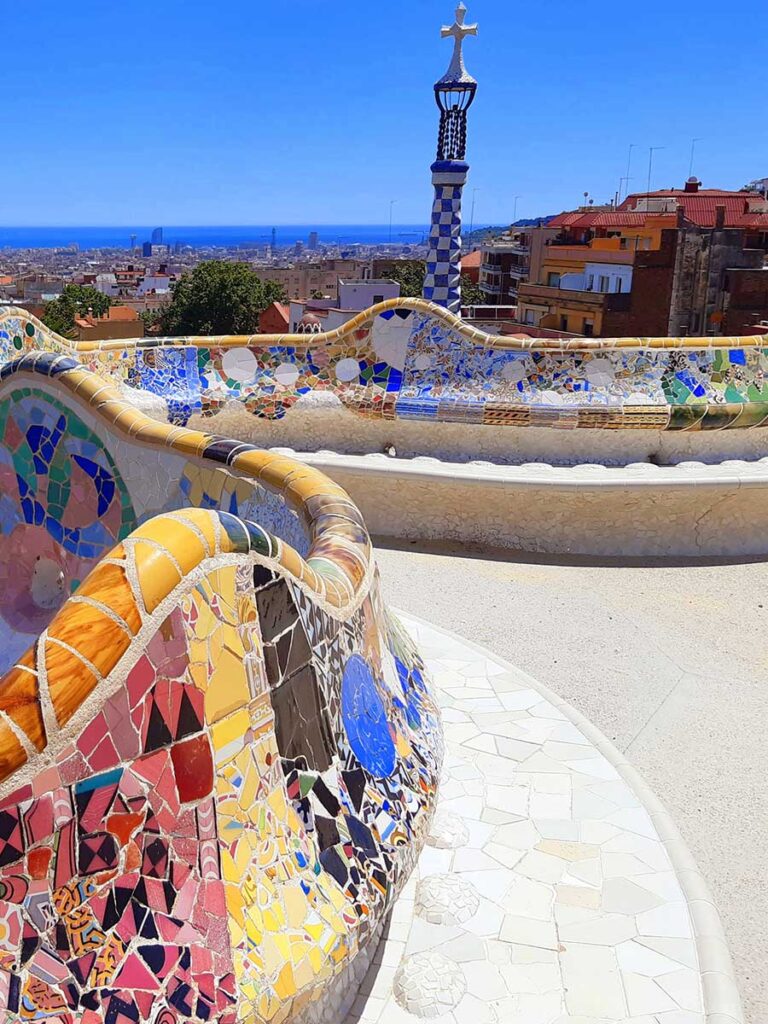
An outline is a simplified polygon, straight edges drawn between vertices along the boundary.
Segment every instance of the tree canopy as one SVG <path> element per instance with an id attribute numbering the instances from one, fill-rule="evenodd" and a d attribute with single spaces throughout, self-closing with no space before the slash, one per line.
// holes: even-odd
<path id="1" fill-rule="evenodd" d="M 387 278 L 400 284 L 400 295 L 404 298 L 418 298 L 422 297 L 426 266 L 423 261 L 404 260 L 394 263 L 386 275 Z"/>
<path id="2" fill-rule="evenodd" d="M 173 289 L 171 300 L 160 314 L 161 331 L 166 335 L 224 335 L 257 333 L 259 328 L 259 314 L 275 301 L 285 301 L 284 289 L 278 283 L 262 281 L 254 270 L 246 263 L 211 260 L 198 264 L 191 273 L 180 278 Z"/>
<path id="3" fill-rule="evenodd" d="M 63 336 L 70 337 L 74 334 L 75 318 L 87 314 L 90 308 L 94 316 L 103 316 L 112 304 L 111 299 L 91 286 L 69 284 L 64 287 L 61 295 L 45 304 L 41 320 L 52 330 Z"/>
<path id="4" fill-rule="evenodd" d="M 401 298 L 422 298 L 426 264 L 422 261 L 404 261 L 394 264 L 386 276 L 390 279 L 399 283 L 401 287 Z M 473 282 L 467 275 L 463 274 L 461 280 L 463 306 L 486 304 L 486 300 L 478 285 Z"/>
<path id="5" fill-rule="evenodd" d="M 462 306 L 488 305 L 488 301 L 478 285 L 467 275 L 463 274 L 461 280 L 462 295 L 461 296 Z"/>

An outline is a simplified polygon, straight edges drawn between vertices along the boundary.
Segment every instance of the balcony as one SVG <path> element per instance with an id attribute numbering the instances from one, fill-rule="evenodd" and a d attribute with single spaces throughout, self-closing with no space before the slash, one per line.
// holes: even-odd
<path id="1" fill-rule="evenodd" d="M 619 265 L 634 265 L 635 250 L 622 250 L 600 249 L 585 245 L 572 245 L 559 245 L 551 255 L 552 260 L 558 263 L 565 261 L 576 261 L 583 265 L 587 262 L 591 263 Z"/>
<path id="2" fill-rule="evenodd" d="M 529 270 L 529 263 L 497 264 L 491 264 L 483 263 L 480 267 L 481 274 L 488 275 L 505 275 L 509 273 L 522 274 L 527 274 Z"/>
<path id="3" fill-rule="evenodd" d="M 530 255 L 530 247 L 512 243 L 508 244 L 501 243 L 483 247 L 483 254 L 486 255 L 498 254 L 503 255 L 518 254 L 516 255 L 526 256 Z"/>
<path id="4" fill-rule="evenodd" d="M 566 289 L 529 283 L 521 283 L 519 291 L 520 302 L 529 302 L 533 304 L 546 304 L 551 306 L 566 305 L 572 308 L 583 309 L 587 311 L 596 311 L 604 308 L 606 299 L 612 297 L 624 297 L 620 295 L 611 296 L 607 293 Z M 626 293 L 627 299 L 630 293 Z"/>

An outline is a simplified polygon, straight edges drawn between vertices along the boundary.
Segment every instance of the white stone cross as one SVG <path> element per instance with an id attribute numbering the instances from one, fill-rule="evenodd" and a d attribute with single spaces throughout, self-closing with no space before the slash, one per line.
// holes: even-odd
<path id="1" fill-rule="evenodd" d="M 456 10 L 456 20 L 453 26 L 443 26 L 441 33 L 441 38 L 454 37 L 454 51 L 452 61 L 443 81 L 461 81 L 467 77 L 463 57 L 463 41 L 468 36 L 478 36 L 478 24 L 464 25 L 467 9 L 461 1 Z"/>

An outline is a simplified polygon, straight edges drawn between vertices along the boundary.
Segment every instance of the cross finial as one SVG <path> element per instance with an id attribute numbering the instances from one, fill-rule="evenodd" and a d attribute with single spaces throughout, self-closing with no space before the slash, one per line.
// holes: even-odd
<path id="1" fill-rule="evenodd" d="M 447 83 L 473 81 L 466 71 L 463 58 L 463 43 L 465 38 L 471 35 L 475 37 L 478 33 L 478 24 L 465 25 L 467 10 L 463 2 L 459 2 L 456 11 L 456 20 L 452 26 L 443 26 L 441 33 L 442 38 L 454 37 L 454 51 L 451 63 L 447 72 L 442 81 Z"/>

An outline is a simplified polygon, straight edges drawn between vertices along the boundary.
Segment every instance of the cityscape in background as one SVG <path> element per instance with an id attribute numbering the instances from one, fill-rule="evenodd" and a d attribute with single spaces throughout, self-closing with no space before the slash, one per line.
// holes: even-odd
<path id="1" fill-rule="evenodd" d="M 697 136 L 690 140 L 689 175 L 669 188 L 652 188 L 654 154 L 664 146 L 649 146 L 645 190 L 631 190 L 645 147 L 628 143 L 626 169 L 613 195 L 604 202 L 584 190 L 581 206 L 517 220 L 520 196 L 513 183 L 499 182 L 487 206 L 510 210 L 507 226 L 481 226 L 476 218 L 478 186 L 467 192 L 469 117 L 479 86 L 464 64 L 464 42 L 477 34 L 478 25 L 467 22 L 465 5 L 458 3 L 453 24 L 442 28 L 443 38 L 452 40 L 453 52 L 447 71 L 432 87 L 439 114 L 436 160 L 430 165 L 433 200 L 429 225 L 396 225 L 397 197 L 389 199 L 386 224 L 204 227 L 118 227 L 0 228 L 0 302 L 23 307 L 56 331 L 84 340 L 139 337 L 148 334 L 236 332 L 272 334 L 319 333 L 337 328 L 365 310 L 389 300 L 423 298 L 489 333 L 527 338 L 716 337 L 768 334 L 768 176 L 751 178 L 741 189 L 727 189 L 695 175 Z M 173 316 L 172 309 L 191 287 L 194 316 Z M 744 179 L 761 168 L 744 167 Z M 225 306 L 243 305 L 228 317 Z"/>
<path id="2" fill-rule="evenodd" d="M 708 188 L 693 176 L 679 188 L 632 194 L 604 205 L 589 201 L 579 208 L 504 227 L 467 227 L 464 233 L 461 268 L 465 286 L 475 285 L 463 315 L 494 333 L 537 336 L 736 335 L 768 332 L 768 177 L 756 179 L 737 191 Z M 247 262 L 261 278 L 282 288 L 284 301 L 265 311 L 259 328 L 266 333 L 333 329 L 376 301 L 415 294 L 403 286 L 403 269 L 422 274 L 428 254 L 427 226 L 393 225 L 169 228 L 5 228 L 0 235 L 0 302 L 15 303 L 44 319 L 46 304 L 57 299 L 68 284 L 92 287 L 109 299 L 111 308 L 100 317 L 86 312 L 74 329 L 81 340 L 141 336 L 170 299 L 176 282 L 203 261 Z"/>

